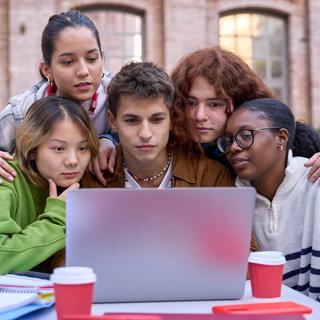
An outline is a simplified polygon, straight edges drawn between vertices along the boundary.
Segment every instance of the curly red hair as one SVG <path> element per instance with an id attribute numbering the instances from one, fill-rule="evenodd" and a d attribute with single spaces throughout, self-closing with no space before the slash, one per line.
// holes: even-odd
<path id="1" fill-rule="evenodd" d="M 252 69 L 239 57 L 235 54 L 219 47 L 211 47 L 192 52 L 180 60 L 171 75 L 175 90 L 174 105 L 171 112 L 172 124 L 172 133 L 177 146 L 190 153 L 196 152 L 201 150 L 200 146 L 193 142 L 186 111 L 188 95 L 194 80 L 198 76 L 202 76 L 206 78 L 208 82 L 214 86 L 217 97 L 227 102 L 227 111 L 231 112 L 233 106 L 235 108 L 246 101 L 259 98 L 275 98 L 272 92 Z"/>

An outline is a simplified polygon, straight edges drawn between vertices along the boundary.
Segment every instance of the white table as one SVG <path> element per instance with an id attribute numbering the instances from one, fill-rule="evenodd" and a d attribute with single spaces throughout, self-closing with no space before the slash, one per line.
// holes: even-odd
<path id="1" fill-rule="evenodd" d="M 260 299 L 252 297 L 250 284 L 247 280 L 244 297 L 240 300 L 197 301 L 173 302 L 160 302 L 138 303 L 99 304 L 94 304 L 93 307 L 92 313 L 99 316 L 105 312 L 144 312 L 157 313 L 161 312 L 174 313 L 211 313 L 212 306 L 216 305 L 244 303 L 281 301 L 294 301 L 308 306 L 313 309 L 313 313 L 309 315 L 305 315 L 305 318 L 309 320 L 320 320 L 320 303 L 315 301 L 296 291 L 283 285 L 282 288 L 282 293 L 280 298 L 266 299 Z M 56 316 L 54 308 L 49 309 L 51 310 L 41 310 L 19 319 L 28 320 L 56 320 Z"/>

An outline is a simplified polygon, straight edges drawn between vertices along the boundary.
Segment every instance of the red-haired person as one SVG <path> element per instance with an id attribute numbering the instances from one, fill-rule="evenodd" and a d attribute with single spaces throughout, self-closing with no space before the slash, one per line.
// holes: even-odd
<path id="1" fill-rule="evenodd" d="M 172 130 L 177 142 L 182 149 L 190 148 L 190 141 L 194 141 L 191 152 L 204 150 L 208 157 L 219 160 L 226 164 L 225 157 L 218 149 L 216 145 L 216 139 L 223 134 L 226 122 L 233 110 L 246 101 L 259 98 L 273 98 L 274 96 L 271 91 L 258 76 L 242 59 L 235 54 L 219 47 L 212 47 L 195 51 L 187 55 L 180 60 L 172 72 L 172 78 L 175 89 L 175 97 L 172 112 Z M 306 162 L 306 166 L 311 166 L 308 177 L 314 183 L 320 176 L 320 147 L 317 137 L 317 133 L 311 128 L 301 123 L 297 123 L 296 134 L 293 147 L 293 155 L 312 159 Z M 311 143 L 306 145 L 302 142 L 307 134 Z"/>

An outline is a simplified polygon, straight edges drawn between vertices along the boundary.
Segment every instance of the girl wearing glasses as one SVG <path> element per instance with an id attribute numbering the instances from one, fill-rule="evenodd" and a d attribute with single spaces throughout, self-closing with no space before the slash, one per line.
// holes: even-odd
<path id="1" fill-rule="evenodd" d="M 225 134 L 217 139 L 217 144 L 219 148 L 226 156 L 238 177 L 236 181 L 236 186 L 247 186 L 251 185 L 257 189 L 257 196 L 253 227 L 257 240 L 258 245 L 261 250 L 280 250 L 286 257 L 286 261 L 283 278 L 285 284 L 315 299 L 319 297 L 320 285 L 320 182 L 311 183 L 307 180 L 308 170 L 305 166 L 306 158 L 292 156 L 292 149 L 295 133 L 296 124 L 292 113 L 288 106 L 278 100 L 272 99 L 256 99 L 247 102 L 238 107 L 230 116 L 226 125 Z M 305 140 L 304 144 L 308 144 L 308 140 Z M 318 135 L 318 144 L 320 139 Z"/>
<path id="2" fill-rule="evenodd" d="M 180 60 L 172 74 L 172 78 L 175 88 L 175 100 L 172 114 L 173 128 L 173 133 L 176 138 L 178 147 L 187 150 L 191 140 L 195 142 L 189 152 L 201 152 L 199 145 L 203 148 L 208 157 L 222 161 L 226 165 L 225 158 L 216 145 L 216 139 L 223 133 L 228 116 L 232 113 L 235 108 L 246 101 L 259 98 L 274 98 L 273 93 L 242 59 L 230 52 L 217 47 L 198 50 L 187 55 Z M 320 145 L 317 141 L 315 132 L 309 127 L 297 122 L 296 135 L 293 147 L 293 155 L 312 158 L 305 164 L 311 168 L 309 174 L 310 181 L 315 182 L 320 176 Z M 306 137 L 314 141 L 308 145 L 302 144 Z"/>

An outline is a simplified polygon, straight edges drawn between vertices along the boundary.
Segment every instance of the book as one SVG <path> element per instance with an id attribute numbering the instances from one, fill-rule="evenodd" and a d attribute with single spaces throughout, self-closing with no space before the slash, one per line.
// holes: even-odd
<path id="1" fill-rule="evenodd" d="M 1 313 L 8 311 L 12 309 L 18 308 L 35 301 L 39 298 L 38 297 L 37 293 L 23 293 L 3 292 L 0 288 L 0 319 L 1 317 Z"/>
<path id="2" fill-rule="evenodd" d="M 36 293 L 40 294 L 47 295 L 53 294 L 53 283 L 49 280 L 38 278 L 21 275 L 10 274 L 0 275 L 0 290 L 1 288 L 3 293 L 6 288 L 8 293 L 10 290 L 18 293 L 20 289 L 24 293 Z"/>
<path id="3" fill-rule="evenodd" d="M 19 308 L 13 309 L 6 312 L 0 314 L 0 319 L 3 320 L 13 320 L 18 319 L 23 316 L 27 314 L 31 313 L 40 309 L 48 308 L 52 306 L 53 306 L 54 302 L 41 303 L 41 302 L 36 301 L 34 302 L 26 305 Z"/>
<path id="4" fill-rule="evenodd" d="M 33 277 L 22 275 L 11 274 L 7 274 L 5 275 L 0 275 L 0 286 L 19 287 L 34 287 L 45 288 L 49 288 L 53 289 L 53 283 L 49 280 Z"/>
<path id="5" fill-rule="evenodd" d="M 42 308 L 46 308 L 52 306 L 54 303 L 54 294 L 53 283 L 49 280 L 38 278 L 21 275 L 9 274 L 0 276 L 0 320 L 11 320 L 19 318 L 23 315 Z"/>

